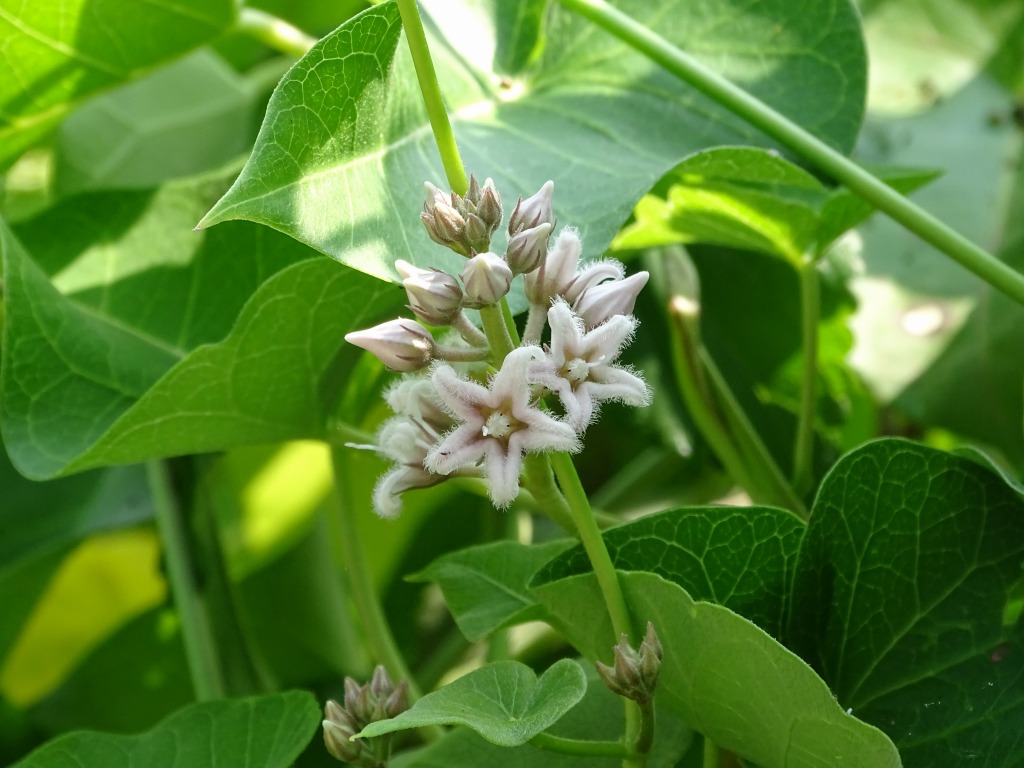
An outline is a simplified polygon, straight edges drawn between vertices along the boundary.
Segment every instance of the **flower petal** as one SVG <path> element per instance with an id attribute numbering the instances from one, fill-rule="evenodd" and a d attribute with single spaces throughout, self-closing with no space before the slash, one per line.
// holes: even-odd
<path id="1" fill-rule="evenodd" d="M 481 435 L 481 425 L 478 420 L 473 423 L 464 423 L 447 434 L 427 454 L 423 462 L 426 469 L 435 473 L 446 475 L 466 466 L 474 464 L 486 455 L 488 440 Z"/>
<path id="2" fill-rule="evenodd" d="M 498 508 L 508 507 L 519 494 L 519 478 L 522 466 L 522 452 L 514 438 L 523 431 L 513 434 L 507 447 L 500 441 L 492 439 L 488 441 L 485 469 L 492 503 Z"/>

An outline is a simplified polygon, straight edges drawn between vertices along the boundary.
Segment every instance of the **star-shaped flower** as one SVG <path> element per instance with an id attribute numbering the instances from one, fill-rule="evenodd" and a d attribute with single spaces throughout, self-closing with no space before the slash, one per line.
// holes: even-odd
<path id="1" fill-rule="evenodd" d="M 432 473 L 447 474 L 482 461 L 492 501 L 498 508 L 507 507 L 518 495 L 520 474 L 525 452 L 578 451 L 581 445 L 572 427 L 539 409 L 533 400 L 527 374 L 531 364 L 544 357 L 540 347 L 526 346 L 510 352 L 487 387 L 460 377 L 449 365 L 438 364 L 432 374 L 432 380 L 440 398 L 459 424 L 428 452 L 423 465 Z"/>
<path id="2" fill-rule="evenodd" d="M 615 315 L 593 330 L 586 331 L 583 320 L 573 312 L 565 301 L 558 299 L 548 311 L 548 321 L 551 328 L 551 345 L 545 360 L 530 367 L 531 381 L 544 386 L 556 393 L 566 411 L 566 421 L 580 432 L 590 425 L 602 401 L 620 401 L 633 406 L 646 406 L 650 401 L 650 393 L 643 379 L 627 368 L 614 364 L 636 329 L 637 321 L 632 316 Z"/>

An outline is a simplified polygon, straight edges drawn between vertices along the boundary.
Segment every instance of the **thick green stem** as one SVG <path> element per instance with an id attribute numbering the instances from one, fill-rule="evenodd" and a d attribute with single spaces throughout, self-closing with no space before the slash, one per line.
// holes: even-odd
<path id="1" fill-rule="evenodd" d="M 417 5 L 415 0 L 396 0 L 399 10 L 421 91 L 426 107 L 432 130 L 441 158 L 448 182 L 454 192 L 463 196 L 468 189 L 468 178 L 461 159 L 441 92 Z"/>
<path id="2" fill-rule="evenodd" d="M 300 58 L 308 52 L 318 40 L 282 19 L 258 9 L 244 6 L 239 13 L 238 28 L 268 46 L 288 55 Z"/>
<path id="3" fill-rule="evenodd" d="M 798 266 L 801 296 L 802 355 L 803 359 L 800 405 L 794 451 L 792 484 L 797 494 L 803 494 L 810 488 L 813 473 L 812 464 L 817 395 L 818 337 L 820 314 L 820 283 L 815 260 L 806 257 Z"/>
<path id="4" fill-rule="evenodd" d="M 534 499 L 539 509 L 570 534 L 577 535 L 578 530 L 568 503 L 556 485 L 550 462 L 547 457 L 541 454 L 528 454 L 524 457 L 525 477 L 525 485 Z"/>
<path id="5" fill-rule="evenodd" d="M 640 712 L 640 726 L 635 743 L 635 748 L 638 753 L 645 754 L 649 753 L 653 743 L 655 727 L 655 708 L 653 700 L 639 706 Z"/>
<path id="6" fill-rule="evenodd" d="M 1024 277 L 952 229 L 843 155 L 755 97 L 708 68 L 649 29 L 601 0 L 559 0 L 563 6 L 587 18 L 648 57 L 676 76 L 803 157 L 865 200 L 1017 302 L 1024 305 Z"/>
<path id="7" fill-rule="evenodd" d="M 542 732 L 530 739 L 530 744 L 546 751 L 563 754 L 585 757 L 628 758 L 631 754 L 624 744 L 618 741 L 601 742 L 580 740 L 556 736 L 546 732 Z"/>
<path id="8" fill-rule="evenodd" d="M 703 742 L 703 753 L 702 768 L 720 768 L 720 759 L 719 750 L 716 744 L 708 737 L 704 735 Z"/>
<path id="9" fill-rule="evenodd" d="M 225 689 L 221 665 L 206 609 L 193 576 L 193 563 L 183 520 L 174 494 L 166 465 L 159 460 L 147 463 L 147 476 L 154 503 L 156 522 L 160 535 L 171 591 L 181 624 L 183 643 L 196 700 L 206 701 L 225 697 Z"/>
<path id="10" fill-rule="evenodd" d="M 494 357 L 493 361 L 496 367 L 500 367 L 502 361 L 516 346 L 506 324 L 501 306 L 497 304 L 483 307 L 479 310 L 484 330 Z"/>

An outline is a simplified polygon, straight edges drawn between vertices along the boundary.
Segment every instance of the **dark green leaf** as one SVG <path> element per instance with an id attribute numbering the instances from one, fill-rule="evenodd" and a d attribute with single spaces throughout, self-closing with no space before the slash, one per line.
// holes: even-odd
<path id="1" fill-rule="evenodd" d="M 543 610 L 529 592 L 528 587 L 531 578 L 545 563 L 571 545 L 569 541 L 557 541 L 528 547 L 508 540 L 467 548 L 443 556 L 419 573 L 408 578 L 415 581 L 435 581 L 441 587 L 448 607 L 464 635 L 471 640 L 481 640 L 496 629 L 542 617 Z"/>
<path id="2" fill-rule="evenodd" d="M 322 716 L 318 704 L 309 693 L 293 691 L 255 698 L 199 703 L 180 710 L 149 731 L 133 736 L 84 731 L 67 734 L 48 743 L 18 763 L 14 768 L 50 768 L 73 765 L 77 768 L 212 768 L 229 765 L 235 768 L 287 768 L 310 740 Z"/>
<path id="3" fill-rule="evenodd" d="M 518 194 L 532 194 L 548 177 L 556 181 L 555 209 L 560 221 L 580 228 L 591 254 L 601 253 L 638 198 L 666 171 L 687 154 L 711 144 L 766 141 L 742 123 L 585 20 L 553 5 L 542 58 L 523 80 L 503 81 L 495 71 L 493 50 L 486 46 L 466 47 L 465 40 L 512 36 L 510 14 L 498 13 L 496 30 L 473 3 L 426 3 L 439 34 L 432 46 L 465 165 L 480 176 L 493 176 L 509 208 Z M 421 209 L 423 179 L 442 180 L 439 164 L 394 4 L 385 2 L 348 22 L 309 52 L 277 88 L 252 156 L 234 186 L 203 219 L 204 226 L 242 217 L 277 228 L 361 270 L 393 280 L 392 259 L 401 258 L 426 266 L 455 267 L 458 257 L 431 246 L 415 213 Z M 778 0 L 705 4 L 632 0 L 618 5 L 642 22 L 655 23 L 658 31 L 839 147 L 848 150 L 861 118 L 864 64 L 857 18 L 844 0 L 815 3 L 811 9 Z"/>
<path id="4" fill-rule="evenodd" d="M 587 688 L 587 678 L 578 663 L 570 659 L 563 659 L 550 667 L 538 678 L 529 667 L 514 661 L 494 662 L 467 674 L 450 684 L 421 698 L 407 711 L 392 719 L 371 723 L 357 736 L 370 737 L 407 729 L 433 725 L 463 725 L 472 729 L 492 743 L 507 747 L 520 746 L 553 724 L 582 699 Z"/>
<path id="5" fill-rule="evenodd" d="M 232 0 L 179 0 L 174 3 L 140 3 L 130 0 L 99 2 L 92 0 L 64 0 L 58 4 L 43 2 L 5 4 L 0 10 L 0 57 L 5 75 L 0 81 L 0 168 L 56 125 L 77 103 L 95 93 L 130 80 L 143 71 L 181 55 L 220 35 L 235 20 L 236 6 Z"/>
<path id="6" fill-rule="evenodd" d="M 1024 500 L 1003 479 L 975 462 L 898 439 L 875 441 L 844 456 L 823 482 L 799 558 L 791 635 L 794 647 L 820 670 L 843 706 L 887 731 L 899 746 L 908 766 L 956 765 L 969 757 L 984 756 L 987 766 L 1019 766 L 1024 711 L 1024 626 L 1017 619 L 1024 552 Z"/>
<path id="7" fill-rule="evenodd" d="M 895 748 L 884 733 L 845 713 L 822 680 L 803 661 L 750 622 L 720 605 L 694 601 L 682 588 L 651 573 L 619 571 L 619 578 L 635 627 L 651 620 L 666 651 L 658 681 L 657 702 L 719 745 L 764 768 L 833 768 L 838 765 L 865 768 L 898 768 L 900 761 Z M 535 588 L 539 598 L 563 623 L 569 639 L 587 655 L 610 661 L 613 635 L 594 575 L 573 576 Z"/>
<path id="8" fill-rule="evenodd" d="M 261 228 L 241 224 L 203 236 L 189 231 L 198 214 L 224 187 L 221 175 L 168 184 L 156 191 L 97 194 L 73 199 L 19 227 L 18 234 L 38 259 L 41 270 L 10 232 L 0 232 L 6 292 L 2 423 L 7 447 L 18 470 L 37 478 L 115 463 L 325 434 L 324 400 L 332 398 L 339 347 L 345 332 L 369 323 L 386 307 L 397 305 L 400 294 L 323 259 L 291 239 Z"/>
<path id="9" fill-rule="evenodd" d="M 786 600 L 795 566 L 797 551 L 806 526 L 790 512 L 768 507 L 691 507 L 652 515 L 605 532 L 603 536 L 615 567 L 621 571 L 642 571 L 654 573 L 681 586 L 696 600 L 708 601 L 727 607 L 752 621 L 776 638 L 782 634 Z M 593 570 L 581 544 L 555 559 L 538 572 L 534 582 L 536 586 Z"/>

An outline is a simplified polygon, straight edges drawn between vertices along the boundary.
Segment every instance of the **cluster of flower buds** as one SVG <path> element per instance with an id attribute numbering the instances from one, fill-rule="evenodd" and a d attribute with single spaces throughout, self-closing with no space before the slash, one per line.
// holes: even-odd
<path id="1" fill-rule="evenodd" d="M 614 666 L 608 666 L 600 662 L 596 662 L 596 668 L 605 685 L 614 693 L 644 706 L 653 701 L 658 677 L 663 657 L 663 649 L 652 624 L 648 622 L 645 636 L 639 648 L 635 649 L 629 644 L 628 637 L 624 634 L 613 650 L 614 656 Z"/>
<path id="2" fill-rule="evenodd" d="M 550 246 L 554 225 L 553 182 L 547 181 L 536 194 L 518 201 L 508 221 L 508 243 L 503 256 L 489 250 L 492 236 L 502 221 L 502 201 L 490 178 L 481 187 L 472 176 L 466 196 L 446 195 L 429 182 L 422 220 L 431 239 L 468 258 L 459 276 L 396 261 L 413 315 L 427 325 L 454 329 L 440 338 L 418 322 L 402 318 L 346 335 L 346 340 L 373 353 L 391 370 L 409 374 L 385 393 L 395 416 L 384 423 L 372 448 L 395 463 L 374 489 L 374 508 L 382 517 L 394 517 L 401 510 L 400 494 L 457 476 L 484 477 L 495 506 L 506 507 L 516 498 L 525 453 L 580 450 L 580 439 L 604 402 L 616 401 L 635 406 L 647 405 L 651 394 L 640 375 L 617 361 L 636 331 L 633 307 L 649 276 L 645 271 L 626 277 L 624 267 L 611 259 L 581 266 L 582 243 L 575 229 L 565 227 Z M 465 310 L 491 308 L 503 299 L 517 276 L 523 275 L 523 291 L 530 304 L 522 345 L 506 355 L 471 321 Z M 540 400 L 549 393 L 557 398 L 561 414 L 542 407 Z M 550 327 L 550 338 L 542 347 L 545 327 Z"/>
<path id="3" fill-rule="evenodd" d="M 339 760 L 366 768 L 382 768 L 387 765 L 390 754 L 390 734 L 370 739 L 351 740 L 356 735 L 372 722 L 392 718 L 408 709 L 408 684 L 404 681 L 395 686 L 383 666 L 377 666 L 369 683 L 361 686 L 348 676 L 344 681 L 344 705 L 330 699 L 325 706 L 325 717 L 322 723 L 324 740 L 328 752 Z"/>

